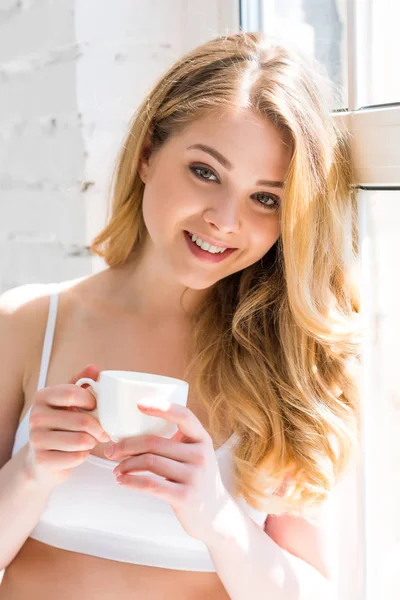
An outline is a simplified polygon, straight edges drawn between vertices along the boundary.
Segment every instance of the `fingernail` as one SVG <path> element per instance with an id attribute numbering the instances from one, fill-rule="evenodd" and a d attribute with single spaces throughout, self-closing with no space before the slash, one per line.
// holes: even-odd
<path id="1" fill-rule="evenodd" d="M 140 407 L 147 408 L 153 408 L 155 403 L 150 400 L 146 399 L 143 399 L 137 402 L 137 403 Z"/>
<path id="2" fill-rule="evenodd" d="M 115 447 L 115 444 L 113 444 L 104 450 L 104 454 L 109 457 L 113 455 Z"/>
<path id="3" fill-rule="evenodd" d="M 148 409 L 151 410 L 158 410 L 165 411 L 171 408 L 171 403 L 165 400 L 158 399 L 154 400 L 150 399 L 142 399 L 136 403 L 144 410 Z"/>

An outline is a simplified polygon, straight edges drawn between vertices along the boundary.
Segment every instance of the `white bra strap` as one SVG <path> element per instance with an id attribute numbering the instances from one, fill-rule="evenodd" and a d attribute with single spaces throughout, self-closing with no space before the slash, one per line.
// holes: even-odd
<path id="1" fill-rule="evenodd" d="M 58 307 L 58 292 L 53 292 L 50 297 L 48 317 L 42 353 L 38 385 L 38 390 L 45 388 L 49 363 L 53 341 Z"/>

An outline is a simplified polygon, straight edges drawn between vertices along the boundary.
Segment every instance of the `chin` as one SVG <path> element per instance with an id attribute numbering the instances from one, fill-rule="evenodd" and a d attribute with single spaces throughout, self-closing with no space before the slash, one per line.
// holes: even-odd
<path id="1" fill-rule="evenodd" d="M 197 290 L 199 291 L 209 289 L 223 277 L 218 278 L 212 277 L 199 276 L 193 272 L 191 273 L 181 274 L 175 278 L 183 285 L 183 286 L 193 290 Z"/>
<path id="2" fill-rule="evenodd" d="M 192 290 L 196 290 L 200 291 L 209 289 L 219 280 L 207 281 L 209 282 L 202 281 L 197 278 L 198 279 L 192 278 L 182 278 L 180 280 L 183 286 L 184 286 Z"/>

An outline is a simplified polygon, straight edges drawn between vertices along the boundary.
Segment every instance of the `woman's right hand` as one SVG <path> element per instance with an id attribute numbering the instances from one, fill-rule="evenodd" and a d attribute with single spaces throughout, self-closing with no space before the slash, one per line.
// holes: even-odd
<path id="1" fill-rule="evenodd" d="M 99 443 L 104 443 L 111 440 L 95 417 L 84 412 L 80 412 L 79 408 L 90 410 L 96 408 L 96 400 L 92 393 L 86 389 L 73 385 L 82 377 L 89 377 L 96 381 L 100 370 L 94 365 L 89 365 L 81 372 L 72 378 L 69 383 L 46 387 L 36 392 L 33 398 L 29 424 L 29 440 L 26 458 L 26 470 L 29 478 L 36 481 L 50 481 L 57 484 L 66 480 L 72 469 L 86 460 L 91 450 Z"/>

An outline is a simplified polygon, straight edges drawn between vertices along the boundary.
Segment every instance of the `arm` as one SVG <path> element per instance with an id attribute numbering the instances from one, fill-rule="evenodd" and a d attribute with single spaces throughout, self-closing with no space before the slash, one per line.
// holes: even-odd
<path id="1" fill-rule="evenodd" d="M 29 478 L 24 469 L 28 445 L 26 444 L 6 463 L 0 471 L 0 570 L 6 568 L 13 560 L 38 522 L 50 495 L 56 484 L 51 482 L 38 483 Z"/>
<path id="2" fill-rule="evenodd" d="M 24 397 L 23 382 L 29 380 L 29 372 L 35 373 L 35 367 L 29 368 L 29 353 L 32 357 L 43 342 L 44 326 L 48 312 L 48 297 L 36 298 L 31 302 L 32 298 L 22 298 L 26 290 L 30 294 L 33 289 L 24 287 L 21 297 L 21 287 L 9 292 L 0 298 L 0 511 L 0 570 L 10 564 L 39 520 L 53 489 L 68 477 L 72 469 L 86 460 L 91 449 L 99 442 L 109 441 L 109 437 L 95 418 L 75 410 L 66 412 L 58 409 L 74 405 L 90 410 L 95 406 L 94 396 L 88 391 L 73 385 L 80 377 L 89 376 L 98 377 L 98 367 L 90 365 L 72 377 L 69 384 L 46 387 L 33 396 L 34 410 L 31 414 L 29 432 L 30 442 L 26 444 L 11 458 L 13 444 Z"/>
<path id="3" fill-rule="evenodd" d="M 0 569 L 7 567 L 16 555 L 38 521 L 54 485 L 42 482 L 40 486 L 32 481 L 25 473 L 24 466 L 28 447 L 26 445 L 11 458 L 11 454 L 16 430 L 24 401 L 23 383 L 29 350 L 28 342 L 36 342 L 35 332 L 32 328 L 32 323 L 38 323 L 42 326 L 42 321 L 46 316 L 47 305 L 46 300 L 35 300 L 42 292 L 42 286 L 28 285 L 13 289 L 0 296 Z M 38 313 L 43 317 L 38 319 Z"/>
<path id="4" fill-rule="evenodd" d="M 146 435 L 130 437 L 113 444 L 112 453 L 105 453 L 118 463 L 113 472 L 119 484 L 162 498 L 170 504 L 186 533 L 203 542 L 207 547 L 221 581 L 232 600 L 334 600 L 331 582 L 325 577 L 325 561 L 320 559 L 320 550 L 324 545 L 317 542 L 320 537 L 323 541 L 323 528 L 309 523 L 304 519 L 293 529 L 293 518 L 282 518 L 274 523 L 274 535 L 284 543 L 289 542 L 291 553 L 280 547 L 268 533 L 272 527 L 267 518 L 264 530 L 242 511 L 240 506 L 225 488 L 221 479 L 211 438 L 197 417 L 187 407 L 168 402 L 140 400 L 138 407 L 142 412 L 164 418 L 178 425 L 178 432 L 170 439 Z M 144 469 L 162 477 L 155 479 L 145 475 L 138 477 L 135 471 Z"/>
<path id="5" fill-rule="evenodd" d="M 222 523 L 213 539 L 207 545 L 218 575 L 232 600 L 324 600 L 336 600 L 332 585 L 327 576 L 328 572 L 321 553 L 324 534 L 323 527 L 310 524 L 306 520 L 285 515 L 268 517 L 264 530 L 242 512 L 236 503 L 232 502 L 228 511 L 224 516 L 225 527 Z M 269 535 L 269 530 L 283 544 L 291 548 L 291 553 L 281 547 Z"/>

